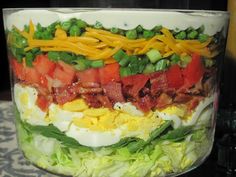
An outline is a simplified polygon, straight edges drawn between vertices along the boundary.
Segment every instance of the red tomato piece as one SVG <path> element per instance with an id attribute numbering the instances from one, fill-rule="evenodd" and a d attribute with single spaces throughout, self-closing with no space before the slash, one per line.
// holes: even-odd
<path id="1" fill-rule="evenodd" d="M 40 85 L 45 88 L 48 88 L 48 81 L 46 77 L 42 75 L 40 75 Z"/>
<path id="2" fill-rule="evenodd" d="M 106 84 L 112 81 L 115 82 L 116 82 L 120 81 L 119 66 L 119 64 L 117 63 L 112 63 L 114 64 L 110 64 L 103 66 L 105 67 L 99 68 L 99 75 L 101 83 L 102 84 Z"/>
<path id="3" fill-rule="evenodd" d="M 69 85 L 73 82 L 75 75 L 75 71 L 73 67 L 60 61 L 59 62 L 55 69 L 53 74 L 53 78 L 58 80 L 62 82 L 62 85 Z"/>
<path id="4" fill-rule="evenodd" d="M 26 67 L 24 68 L 25 76 L 25 81 L 26 81 L 32 84 L 40 84 L 40 73 L 34 68 L 30 67 Z"/>
<path id="5" fill-rule="evenodd" d="M 202 77 L 204 73 L 204 67 L 201 60 L 200 55 L 196 54 L 192 54 L 192 59 L 191 61 L 183 71 L 184 80 L 185 82 L 184 84 L 189 87 L 190 87 L 198 82 Z"/>
<path id="6" fill-rule="evenodd" d="M 16 59 L 12 59 L 11 61 L 11 65 L 14 73 L 17 78 L 21 80 L 25 80 L 25 76 L 24 67 L 22 63 L 18 63 Z"/>
<path id="7" fill-rule="evenodd" d="M 42 95 L 38 95 L 36 102 L 37 106 L 43 111 L 47 111 L 48 108 L 52 101 L 52 99 L 48 99 L 46 96 Z"/>
<path id="8" fill-rule="evenodd" d="M 177 64 L 172 66 L 166 71 L 166 75 L 169 89 L 170 88 L 174 88 L 177 89 L 181 87 L 184 83 L 183 76 L 182 78 L 182 73 L 180 68 L 179 65 L 178 66 Z"/>
<path id="9" fill-rule="evenodd" d="M 82 82 L 86 83 L 88 82 L 95 83 L 99 83 L 100 81 L 99 77 L 99 73 L 98 69 L 94 68 L 91 68 L 84 71 L 78 72 L 77 71 L 76 75 L 79 81 Z"/>
<path id="10" fill-rule="evenodd" d="M 41 74 L 45 75 L 46 74 L 50 75 L 51 77 L 56 65 L 57 64 L 49 60 L 47 56 L 45 55 L 37 55 L 33 63 L 34 68 Z"/>

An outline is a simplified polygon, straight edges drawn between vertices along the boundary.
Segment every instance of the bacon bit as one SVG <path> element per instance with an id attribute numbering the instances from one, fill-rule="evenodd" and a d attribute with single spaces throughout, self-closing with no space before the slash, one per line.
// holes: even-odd
<path id="1" fill-rule="evenodd" d="M 97 98 L 99 101 L 104 107 L 111 108 L 113 107 L 112 104 L 107 96 L 103 95 L 97 95 Z"/>
<path id="2" fill-rule="evenodd" d="M 138 107 L 138 108 L 144 112 L 148 112 L 149 111 L 155 106 L 155 102 L 152 100 L 150 96 L 146 95 L 147 96 L 142 97 L 137 101 L 139 102 L 134 102 L 133 104 Z"/>
<path id="3" fill-rule="evenodd" d="M 150 78 L 151 86 L 151 93 L 153 96 L 164 90 L 166 90 L 168 88 L 168 84 L 166 76 L 166 74 L 162 72 L 156 72 L 156 73 L 151 75 L 151 80 Z"/>
<path id="4" fill-rule="evenodd" d="M 192 98 L 192 96 L 185 94 L 180 93 L 178 94 L 177 94 L 173 101 L 175 102 L 173 103 L 181 103 L 179 104 L 184 103 L 185 103 L 191 100 Z"/>
<path id="5" fill-rule="evenodd" d="M 203 97 L 195 97 L 197 96 L 193 97 L 193 99 L 191 99 L 187 104 L 189 112 L 190 111 L 196 108 L 200 102 L 202 99 L 203 101 Z"/>
<path id="6" fill-rule="evenodd" d="M 165 93 L 163 93 L 157 98 L 157 102 L 156 107 L 158 108 L 162 108 L 167 106 L 168 105 L 172 104 L 173 101 L 172 98 Z"/>
<path id="7" fill-rule="evenodd" d="M 84 99 L 85 99 L 86 103 L 90 106 L 96 108 L 102 107 L 102 106 L 101 102 L 97 99 L 97 95 L 89 94 L 84 94 L 80 96 Z"/>
<path id="8" fill-rule="evenodd" d="M 61 87 L 60 88 L 56 88 L 52 89 L 54 90 L 53 96 L 55 101 L 56 102 L 60 104 L 63 104 L 67 102 L 71 101 L 77 97 L 77 92 L 72 91 L 69 87 Z"/>
<path id="9" fill-rule="evenodd" d="M 95 82 L 82 82 L 81 85 L 82 87 L 89 88 L 99 88 L 100 86 L 100 84 Z"/>
<path id="10" fill-rule="evenodd" d="M 125 102 L 124 95 L 123 97 L 121 83 L 113 82 L 109 82 L 109 83 L 103 86 L 104 92 L 108 97 L 111 101 L 116 102 Z"/>
<path id="11" fill-rule="evenodd" d="M 102 93 L 103 91 L 103 89 L 101 88 L 85 88 L 82 87 L 78 88 L 78 93 L 81 94 L 93 94 Z"/>

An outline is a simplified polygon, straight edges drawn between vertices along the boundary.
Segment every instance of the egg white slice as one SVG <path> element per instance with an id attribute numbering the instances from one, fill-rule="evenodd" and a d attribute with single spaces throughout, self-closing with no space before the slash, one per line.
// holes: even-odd
<path id="1" fill-rule="evenodd" d="M 136 108 L 131 102 L 122 103 L 118 102 L 116 103 L 115 103 L 113 107 L 114 109 L 122 112 L 127 113 L 133 116 L 144 116 L 144 113 Z"/>
<path id="2" fill-rule="evenodd" d="M 172 125 L 174 129 L 179 128 L 182 124 L 182 120 L 178 117 L 180 116 L 175 115 L 171 115 L 163 112 L 158 111 L 154 112 L 156 113 L 158 117 L 160 117 L 164 120 L 169 120 L 167 121 L 171 120 L 173 121 Z"/>
<path id="3" fill-rule="evenodd" d="M 80 128 L 72 123 L 69 129 L 66 133 L 66 135 L 75 139 L 82 145 L 91 147 L 95 147 L 108 146 L 116 143 L 120 141 L 121 137 L 121 133 L 122 133 L 121 129 L 115 129 L 111 131 L 102 132 L 92 131 L 86 128 Z"/>
<path id="4" fill-rule="evenodd" d="M 60 130 L 63 132 L 68 130 L 71 123 L 74 118 L 81 118 L 83 117 L 83 113 L 81 112 L 72 112 L 64 110 L 58 105 L 54 104 L 51 104 L 49 107 L 49 113 L 48 117 L 49 119 L 52 123 L 55 126 Z"/>
<path id="5" fill-rule="evenodd" d="M 45 118 L 47 113 L 41 110 L 36 104 L 38 93 L 36 89 L 29 86 L 24 86 L 20 84 L 15 84 L 14 87 L 14 99 L 18 110 L 20 114 L 21 119 L 33 125 L 47 125 L 50 123 L 45 120 Z"/>

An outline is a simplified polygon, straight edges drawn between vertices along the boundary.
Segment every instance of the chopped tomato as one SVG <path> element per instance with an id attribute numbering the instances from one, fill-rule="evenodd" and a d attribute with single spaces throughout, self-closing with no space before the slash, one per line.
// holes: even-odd
<path id="1" fill-rule="evenodd" d="M 181 69 L 180 69 L 179 65 L 176 64 L 176 65 L 171 66 L 166 72 L 166 74 L 168 85 L 169 88 L 173 88 L 177 89 L 179 88 L 183 85 L 184 81 L 182 75 Z"/>
<path id="2" fill-rule="evenodd" d="M 199 81 L 202 77 L 204 73 L 204 67 L 201 60 L 200 55 L 196 54 L 194 54 L 192 55 L 192 59 L 191 61 L 183 71 L 184 81 L 186 86 L 190 87 Z"/>
<path id="3" fill-rule="evenodd" d="M 129 94 L 133 96 L 134 97 L 136 97 L 141 89 L 143 88 L 149 79 L 149 76 L 142 74 L 136 74 L 138 75 L 133 75 L 125 77 L 122 78 L 122 82 L 124 86 L 131 86 L 131 89 L 129 90 Z"/>
<path id="4" fill-rule="evenodd" d="M 119 81 L 120 81 L 119 66 L 119 64 L 117 63 L 112 63 L 114 64 L 109 64 L 104 66 L 103 68 L 99 68 L 99 75 L 101 83 L 102 84 L 106 84 L 112 81 L 114 82 Z"/>
<path id="5" fill-rule="evenodd" d="M 26 81 L 32 84 L 40 84 L 40 73 L 34 68 L 30 67 L 26 67 L 24 68 L 25 76 L 25 81 Z"/>
<path id="6" fill-rule="evenodd" d="M 56 63 L 53 62 L 49 60 L 47 56 L 45 55 L 37 55 L 33 63 L 34 68 L 41 74 L 45 75 L 46 74 L 50 75 L 51 77 L 56 66 Z"/>
<path id="7" fill-rule="evenodd" d="M 70 85 L 74 79 L 75 75 L 75 70 L 69 65 L 62 62 L 59 62 L 59 63 L 56 67 L 53 74 L 53 78 L 58 80 L 61 81 L 62 85 Z"/>
<path id="8" fill-rule="evenodd" d="M 21 80 L 25 80 L 25 76 L 24 67 L 22 63 L 18 63 L 16 59 L 12 59 L 11 61 L 11 65 L 14 73 L 17 78 Z"/>
<path id="9" fill-rule="evenodd" d="M 89 82 L 93 83 L 97 83 L 101 82 L 99 80 L 99 73 L 98 69 L 94 68 L 89 68 L 91 69 L 88 69 L 84 71 L 77 72 L 76 75 L 79 81 L 82 82 L 86 83 Z"/>
<path id="10" fill-rule="evenodd" d="M 36 102 L 37 106 L 43 111 L 47 111 L 47 110 L 49 106 L 52 101 L 53 100 L 48 99 L 46 96 L 42 95 L 38 95 Z"/>
<path id="11" fill-rule="evenodd" d="M 48 86 L 48 81 L 46 77 L 42 75 L 40 75 L 40 85 L 45 88 L 49 87 Z"/>

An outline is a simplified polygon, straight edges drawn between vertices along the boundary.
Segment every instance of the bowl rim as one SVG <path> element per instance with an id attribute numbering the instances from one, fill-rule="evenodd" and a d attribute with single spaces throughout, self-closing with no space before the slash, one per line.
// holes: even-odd
<path id="1" fill-rule="evenodd" d="M 50 7 L 42 8 L 44 7 L 36 8 L 32 7 L 34 8 L 4 8 L 2 9 L 3 13 L 6 13 L 10 11 L 14 11 L 14 12 L 22 10 L 47 10 L 52 11 L 59 12 L 63 13 L 64 12 L 60 10 L 68 10 L 64 13 L 69 13 L 68 9 L 69 11 L 70 9 L 72 13 L 78 11 L 76 10 L 87 11 L 97 11 L 101 10 L 112 11 L 131 11 L 150 12 L 154 12 L 159 13 L 157 12 L 168 13 L 172 12 L 181 13 L 196 13 L 196 15 L 200 15 L 218 16 L 222 15 L 227 16 L 229 16 L 230 13 L 228 11 L 216 10 L 212 10 L 194 9 L 168 9 L 150 8 L 110 8 L 86 7 Z"/>

